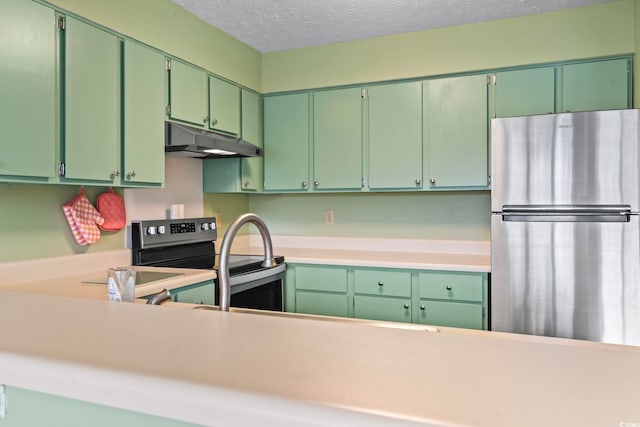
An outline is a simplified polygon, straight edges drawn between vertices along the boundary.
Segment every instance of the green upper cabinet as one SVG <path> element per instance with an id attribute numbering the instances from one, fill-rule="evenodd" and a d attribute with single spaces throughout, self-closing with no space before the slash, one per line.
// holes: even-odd
<path id="1" fill-rule="evenodd" d="M 631 108 L 631 59 L 616 59 L 565 65 L 561 66 L 561 91 L 559 111 L 583 111 Z"/>
<path id="2" fill-rule="evenodd" d="M 500 72 L 492 75 L 493 107 L 493 117 L 507 117 L 554 113 L 555 109 L 555 67 L 550 67 L 537 68 Z"/>
<path id="3" fill-rule="evenodd" d="M 164 92 L 165 59 L 163 55 L 151 49 L 137 43 L 126 40 L 124 46 L 123 83 L 124 87 L 123 114 L 123 147 L 124 153 L 123 164 L 124 184 L 137 184 L 154 183 L 161 184 L 164 180 L 164 122 L 165 114 L 164 105 L 165 101 Z"/>
<path id="4" fill-rule="evenodd" d="M 65 171 L 64 175 L 67 180 L 81 180 L 85 182 L 119 183 L 121 134 L 120 125 L 121 103 L 120 66 L 121 42 L 115 35 L 73 18 L 66 17 L 64 36 L 64 155 Z"/>
<path id="5" fill-rule="evenodd" d="M 254 192 L 262 190 L 263 172 L 263 157 L 251 157 L 249 158 L 209 159 L 203 161 L 203 171 L 204 191 L 214 193 L 225 193 Z M 241 94 L 242 120 L 241 119 L 242 139 L 262 148 L 262 103 L 260 95 L 242 88 Z"/>
<path id="6" fill-rule="evenodd" d="M 239 136 L 241 129 L 240 119 L 241 115 L 241 91 L 239 87 L 233 84 L 210 75 L 209 78 L 209 128 L 229 134 Z"/>
<path id="7" fill-rule="evenodd" d="M 313 96 L 313 125 L 314 141 L 313 145 L 314 163 L 314 177 L 313 188 L 319 190 L 348 189 L 360 189 L 362 180 L 362 97 L 360 88 L 352 88 L 315 92 Z"/>
<path id="8" fill-rule="evenodd" d="M 418 189 L 422 187 L 422 88 L 420 82 L 409 82 L 368 87 L 367 91 L 368 113 L 368 166 L 369 188 L 374 189 Z"/>
<path id="9" fill-rule="evenodd" d="M 3 0 L 0 18 L 0 53 L 2 57 L 0 88 L 0 127 L 3 133 L 3 141 L 0 156 L 0 180 L 29 179 L 46 181 L 50 177 L 56 176 L 56 70 L 56 20 L 53 10 L 31 1 L 17 0 Z"/>
<path id="10" fill-rule="evenodd" d="M 487 75 L 478 75 L 428 80 L 423 83 L 424 93 L 424 105 L 425 167 L 429 181 L 429 188 L 436 189 L 454 187 L 486 187 L 488 183 L 488 96 Z"/>
<path id="11" fill-rule="evenodd" d="M 305 92 L 264 97 L 264 190 L 308 190 L 309 186 L 309 95 Z"/>
<path id="12" fill-rule="evenodd" d="M 241 92 L 242 118 L 241 127 L 243 139 L 259 147 L 263 147 L 262 100 L 260 94 L 243 89 Z M 263 186 L 263 157 L 241 158 L 241 176 L 242 190 L 247 191 L 261 191 Z"/>
<path id="13" fill-rule="evenodd" d="M 169 98 L 170 112 L 169 117 L 173 120 L 180 121 L 203 127 L 209 122 L 208 109 L 208 82 L 207 75 L 204 71 L 175 59 L 170 60 L 169 81 Z"/>

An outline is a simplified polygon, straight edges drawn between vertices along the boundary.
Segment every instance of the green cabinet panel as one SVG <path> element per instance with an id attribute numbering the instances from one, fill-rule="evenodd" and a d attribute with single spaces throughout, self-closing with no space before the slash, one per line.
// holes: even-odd
<path id="1" fill-rule="evenodd" d="M 52 395 L 11 386 L 7 388 L 6 405 L 7 415 L 0 418 L 0 427 L 22 427 L 45 426 L 84 427 L 88 426 L 97 427 L 128 426 L 149 427 L 176 427 L 197 426 L 193 424 L 138 412 L 106 406 L 84 401 Z M 123 388 L 128 386 L 123 384 Z"/>
<path id="2" fill-rule="evenodd" d="M 443 326 L 483 330 L 483 307 L 479 304 L 469 304 L 453 302 L 429 301 L 422 300 L 420 302 L 418 319 L 413 320 L 416 323 Z"/>
<path id="3" fill-rule="evenodd" d="M 262 119 L 262 101 L 259 94 L 243 89 L 241 92 L 242 117 L 241 126 L 242 138 L 247 141 L 259 147 L 263 147 L 263 143 L 262 136 L 263 132 Z M 249 191 L 261 191 L 263 187 L 263 157 L 241 158 L 241 184 L 242 190 Z"/>
<path id="4" fill-rule="evenodd" d="M 626 59 L 611 60 L 565 65 L 561 66 L 561 73 L 562 87 L 559 112 L 617 109 L 631 108 L 631 83 L 630 60 Z"/>
<path id="5" fill-rule="evenodd" d="M 233 84 L 209 75 L 209 128 L 226 133 L 234 135 L 240 135 L 240 126 L 241 108 L 240 106 L 241 98 L 240 88 Z"/>
<path id="6" fill-rule="evenodd" d="M 412 189 L 421 188 L 422 172 L 422 90 L 420 82 L 410 82 L 375 86 L 368 88 L 368 135 L 369 139 L 368 156 L 369 188 L 374 189 Z"/>
<path id="7" fill-rule="evenodd" d="M 347 269 L 340 267 L 327 267 L 323 266 L 311 267 L 300 266 L 295 268 L 295 277 L 296 289 L 324 291 L 331 292 L 347 292 Z"/>
<path id="8" fill-rule="evenodd" d="M 172 58 L 169 73 L 169 93 L 170 115 L 171 119 L 189 123 L 202 127 L 208 123 L 208 84 L 207 75 L 204 71 L 175 59 Z"/>
<path id="9" fill-rule="evenodd" d="M 289 94 L 264 97 L 264 190 L 307 190 L 309 186 L 309 107 L 308 94 L 304 93 Z"/>
<path id="10" fill-rule="evenodd" d="M 314 189 L 324 190 L 329 189 L 360 189 L 362 180 L 362 97 L 360 88 L 352 88 L 317 92 L 313 93 L 314 171 Z"/>
<path id="11" fill-rule="evenodd" d="M 544 67 L 501 72 L 494 74 L 492 87 L 493 91 L 494 117 L 507 117 L 554 113 L 555 109 L 555 67 Z"/>
<path id="12" fill-rule="evenodd" d="M 64 147 L 65 179 L 88 180 L 106 183 L 118 183 L 117 178 L 120 174 L 120 147 L 121 141 L 120 118 L 121 111 L 120 58 L 120 40 L 114 35 L 68 16 L 64 33 L 64 126 L 65 132 Z"/>
<path id="13" fill-rule="evenodd" d="M 301 291 L 296 291 L 296 313 L 323 315 L 330 316 L 345 317 L 349 317 L 349 297 L 345 294 L 332 293 Z"/>
<path id="14" fill-rule="evenodd" d="M 411 299 L 357 295 L 356 295 L 354 297 L 354 317 L 364 319 L 404 322 L 411 322 Z"/>
<path id="15" fill-rule="evenodd" d="M 164 133 L 165 105 L 164 92 L 165 60 L 163 55 L 151 49 L 139 44 L 125 40 L 124 45 L 123 84 L 124 88 L 123 113 L 123 147 L 124 151 L 123 160 L 123 179 L 125 184 L 132 183 L 154 183 L 161 184 L 164 180 L 164 165 L 165 161 L 164 144 Z"/>
<path id="16" fill-rule="evenodd" d="M 354 273 L 355 287 L 355 294 L 367 294 L 385 296 L 411 297 L 411 273 L 406 271 L 382 270 L 370 270 L 356 269 Z"/>
<path id="17" fill-rule="evenodd" d="M 215 302 L 215 289 L 212 281 L 203 282 L 187 286 L 171 290 L 172 300 L 176 302 L 213 305 Z"/>
<path id="18" fill-rule="evenodd" d="M 232 193 L 261 191 L 263 187 L 263 157 L 252 157 L 250 158 L 211 159 L 203 160 L 203 192 L 220 193 Z M 242 119 L 241 126 L 243 139 L 257 146 L 262 147 L 262 104 L 260 95 L 243 89 L 241 94 L 242 104 Z"/>
<path id="19" fill-rule="evenodd" d="M 457 300 L 483 302 L 483 274 L 479 273 L 443 272 L 425 272 L 419 274 L 419 292 L 421 298 L 427 298 L 447 300 Z"/>
<path id="20" fill-rule="evenodd" d="M 0 180 L 5 180 L 5 176 L 19 176 L 43 179 L 56 176 L 55 164 L 56 132 L 56 37 L 55 16 L 53 10 L 31 1 L 17 0 L 4 0 L 2 4 L 2 12 L 0 16 L 0 54 L 3 58 L 0 67 L 0 127 L 3 133 L 2 151 L 0 155 Z"/>
<path id="21" fill-rule="evenodd" d="M 425 165 L 427 169 L 430 188 L 464 187 L 486 187 L 488 183 L 488 90 L 486 74 L 429 80 L 424 82 L 424 122 L 425 144 L 427 152 Z"/>

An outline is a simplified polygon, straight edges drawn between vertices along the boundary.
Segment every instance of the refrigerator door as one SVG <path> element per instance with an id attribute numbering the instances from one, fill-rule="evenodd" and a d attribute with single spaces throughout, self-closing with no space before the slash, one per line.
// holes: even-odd
<path id="1" fill-rule="evenodd" d="M 491 327 L 495 331 L 522 333 L 634 345 L 640 345 L 640 231 L 638 215 L 628 215 L 629 221 L 589 221 L 569 222 L 561 220 L 544 221 L 538 218 L 534 221 L 513 219 L 504 221 L 501 214 L 493 214 L 491 223 L 492 235 Z"/>
<path id="2" fill-rule="evenodd" d="M 638 212 L 638 134 L 639 110 L 612 110 L 606 111 L 555 114 L 496 119 L 492 119 L 492 184 L 491 207 L 493 213 L 501 211 L 503 205 L 630 205 L 632 212 Z"/>

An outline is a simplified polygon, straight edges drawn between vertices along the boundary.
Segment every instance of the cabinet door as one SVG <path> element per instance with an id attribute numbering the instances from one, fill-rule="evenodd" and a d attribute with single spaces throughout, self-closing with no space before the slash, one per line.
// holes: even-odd
<path id="1" fill-rule="evenodd" d="M 205 72 L 190 65 L 186 64 L 172 58 L 169 74 L 169 90 L 170 118 L 176 120 L 203 127 L 208 123 L 208 103 L 207 76 Z"/>
<path id="2" fill-rule="evenodd" d="M 360 189 L 362 177 L 362 101 L 361 89 L 356 88 L 314 92 L 313 126 L 314 132 L 314 189 Z"/>
<path id="3" fill-rule="evenodd" d="M 539 114 L 555 113 L 555 67 L 545 67 L 501 72 L 493 75 L 494 82 L 492 86 L 494 98 L 494 117 L 508 117 Z"/>
<path id="4" fill-rule="evenodd" d="M 2 5 L 2 12 L 0 16 L 0 53 L 2 60 L 0 67 L 0 125 L 3 141 L 0 156 L 0 175 L 9 175 L 39 178 L 55 177 L 56 124 L 55 120 L 56 102 L 56 44 L 55 16 L 53 10 L 36 3 L 22 0 L 5 0 Z"/>
<path id="5" fill-rule="evenodd" d="M 204 282 L 176 289 L 171 291 L 173 301 L 186 303 L 214 305 L 215 300 L 215 290 L 213 282 Z"/>
<path id="6" fill-rule="evenodd" d="M 209 128 L 229 134 L 236 135 L 240 135 L 240 117 L 241 113 L 240 104 L 240 88 L 230 83 L 215 77 L 209 75 Z"/>
<path id="7" fill-rule="evenodd" d="M 354 318 L 403 322 L 411 322 L 411 303 L 410 299 L 381 297 L 360 295 L 354 295 Z"/>
<path id="8" fill-rule="evenodd" d="M 152 183 L 161 184 L 164 180 L 164 120 L 165 116 L 164 105 L 164 85 L 165 61 L 163 55 L 142 45 L 125 40 L 124 45 L 124 113 L 123 129 L 124 141 L 124 149 L 123 170 L 125 183 Z"/>
<path id="9" fill-rule="evenodd" d="M 483 329 L 483 308 L 481 304 L 471 304 L 451 302 L 429 301 L 421 300 L 418 312 L 419 316 L 414 323 L 473 329 Z"/>
<path id="10" fill-rule="evenodd" d="M 302 291 L 296 291 L 296 313 L 312 314 L 342 317 L 349 317 L 348 302 L 348 296 L 344 294 Z"/>
<path id="11" fill-rule="evenodd" d="M 560 111 L 583 111 L 631 108 L 630 83 L 630 60 L 624 59 L 612 60 L 566 65 L 561 67 L 562 77 L 561 104 Z"/>
<path id="12" fill-rule="evenodd" d="M 422 91 L 420 82 L 410 82 L 369 87 L 368 91 L 369 153 L 369 187 L 373 189 L 412 189 L 421 188 L 422 172 Z"/>
<path id="13" fill-rule="evenodd" d="M 259 94 L 243 89 L 241 93 L 242 107 L 242 121 L 241 125 L 243 139 L 259 147 L 263 147 L 262 134 L 262 101 Z M 241 158 L 241 186 L 243 191 L 262 191 L 263 181 L 263 157 L 254 157 L 250 158 Z"/>
<path id="14" fill-rule="evenodd" d="M 308 94 L 304 93 L 271 96 L 264 98 L 264 184 L 265 190 L 307 190 L 309 186 L 309 116 Z"/>
<path id="15" fill-rule="evenodd" d="M 120 40 L 114 35 L 75 19 L 67 17 L 65 31 L 65 80 L 65 113 L 64 117 L 65 129 L 64 154 L 65 164 L 65 177 L 69 179 L 88 180 L 106 182 L 119 182 L 116 177 L 120 175 L 120 144 L 121 140 L 120 121 Z"/>
<path id="16" fill-rule="evenodd" d="M 471 76 L 437 79 L 424 82 L 424 128 L 427 149 L 426 158 L 430 188 L 467 187 L 486 186 L 488 178 L 488 92 L 486 75 Z"/>

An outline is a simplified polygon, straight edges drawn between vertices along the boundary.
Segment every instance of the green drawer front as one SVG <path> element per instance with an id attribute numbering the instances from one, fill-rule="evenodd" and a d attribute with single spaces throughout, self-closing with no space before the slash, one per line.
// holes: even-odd
<path id="1" fill-rule="evenodd" d="M 307 267 L 295 267 L 295 277 L 296 289 L 323 291 L 332 292 L 347 292 L 347 272 L 346 268 Z"/>
<path id="2" fill-rule="evenodd" d="M 215 293 L 215 289 L 212 281 L 204 284 L 197 284 L 177 289 L 171 291 L 173 301 L 186 303 L 214 305 L 215 301 L 214 295 Z"/>
<path id="3" fill-rule="evenodd" d="M 483 327 L 483 320 L 482 305 L 478 304 L 470 304 L 449 302 L 423 301 L 420 301 L 420 309 L 416 323 L 441 326 L 455 327 L 481 330 Z"/>
<path id="4" fill-rule="evenodd" d="M 354 298 L 354 318 L 403 322 L 411 322 L 411 303 L 410 299 L 398 298 L 392 298 L 369 296 L 356 295 Z"/>
<path id="5" fill-rule="evenodd" d="M 355 270 L 355 292 L 358 294 L 365 294 L 386 296 L 411 297 L 411 274 L 408 272 L 388 271 L 366 270 Z"/>
<path id="6" fill-rule="evenodd" d="M 329 316 L 348 317 L 348 296 L 345 294 L 334 294 L 326 293 L 306 292 L 298 291 L 296 294 L 296 312 L 299 313 L 325 315 Z"/>
<path id="7" fill-rule="evenodd" d="M 444 273 L 422 273 L 419 275 L 420 289 L 420 298 L 428 298 L 448 300 L 476 301 L 483 302 L 483 287 L 482 289 L 483 278 L 482 274 Z"/>

